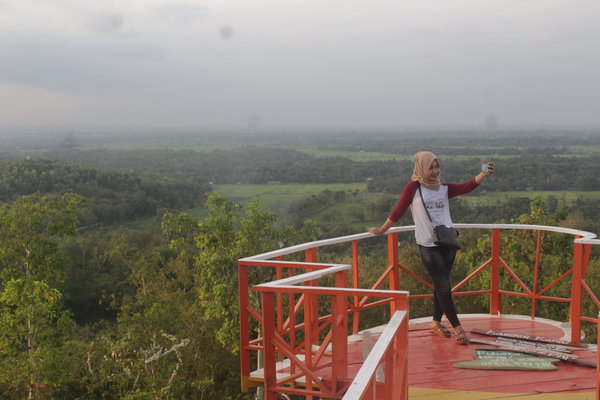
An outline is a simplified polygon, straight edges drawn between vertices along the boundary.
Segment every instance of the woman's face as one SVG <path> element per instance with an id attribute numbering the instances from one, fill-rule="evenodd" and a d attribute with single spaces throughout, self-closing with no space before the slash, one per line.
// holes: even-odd
<path id="1" fill-rule="evenodd" d="M 441 172 L 441 169 L 438 160 L 434 160 L 429 167 L 427 180 L 433 181 L 437 180 Z"/>

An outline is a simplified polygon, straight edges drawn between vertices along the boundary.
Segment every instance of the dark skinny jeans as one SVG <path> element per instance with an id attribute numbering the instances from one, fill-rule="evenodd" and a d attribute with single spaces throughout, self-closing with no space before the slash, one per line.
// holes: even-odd
<path id="1" fill-rule="evenodd" d="M 440 322 L 444 313 L 453 327 L 459 326 L 460 324 L 452 297 L 451 289 L 450 276 L 456 254 L 456 250 L 446 248 L 437 246 L 435 247 L 427 247 L 419 245 L 419 248 L 422 262 L 429 273 L 434 283 L 433 306 L 433 320 Z"/>

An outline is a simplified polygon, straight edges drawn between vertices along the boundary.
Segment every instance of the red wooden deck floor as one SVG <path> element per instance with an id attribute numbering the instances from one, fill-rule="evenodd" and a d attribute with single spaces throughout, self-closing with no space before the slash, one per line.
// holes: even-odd
<path id="1" fill-rule="evenodd" d="M 474 349 L 479 345 L 471 344 L 466 346 L 456 344 L 453 338 L 441 338 L 432 334 L 429 329 L 430 319 L 412 320 L 409 335 L 409 400 L 477 400 L 498 399 L 533 400 L 596 400 L 596 369 L 560 362 L 554 364 L 559 368 L 552 371 L 522 371 L 461 369 L 453 367 L 454 362 L 474 360 Z M 532 320 L 527 317 L 479 315 L 462 315 L 461 321 L 467 333 L 473 328 L 492 329 L 560 339 L 565 339 L 566 331 L 555 322 L 544 320 Z M 359 336 L 355 335 L 350 340 L 348 353 L 350 377 L 354 376 L 362 364 L 363 345 Z M 583 350 L 574 352 L 582 359 L 596 361 L 596 354 L 595 350 Z M 262 381 L 262 369 L 252 373 L 254 382 Z M 277 374 L 286 375 L 290 370 L 281 364 Z M 372 336 L 376 339 L 383 327 L 372 329 Z M 470 333 L 470 337 L 491 340 L 495 339 Z M 328 373 L 324 369 L 323 376 Z"/>
<path id="2" fill-rule="evenodd" d="M 557 370 L 549 371 L 515 371 L 458 369 L 453 367 L 454 362 L 474 360 L 475 343 L 464 346 L 456 344 L 452 338 L 446 339 L 432 335 L 429 330 L 430 322 L 416 322 L 410 327 L 409 342 L 409 382 L 411 399 L 508 399 L 513 398 L 524 399 L 595 399 L 596 370 L 563 362 L 556 363 Z M 479 315 L 477 316 L 462 316 L 461 321 L 467 333 L 473 328 L 492 329 L 553 338 L 564 338 L 565 332 L 558 324 L 550 321 L 505 316 L 501 317 Z M 596 355 L 595 351 L 585 350 L 574 352 L 582 359 L 595 361 Z M 470 333 L 470 337 L 491 340 L 495 338 Z"/>

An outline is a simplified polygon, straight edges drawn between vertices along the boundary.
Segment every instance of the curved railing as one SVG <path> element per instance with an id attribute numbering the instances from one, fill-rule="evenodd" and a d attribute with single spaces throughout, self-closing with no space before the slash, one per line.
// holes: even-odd
<path id="1" fill-rule="evenodd" d="M 250 386 L 264 384 L 266 398 L 276 392 L 338 398 L 351 387 L 347 371 L 347 332 L 358 333 L 361 312 L 374 307 L 389 305 L 391 316 L 398 315 L 395 311 L 409 311 L 409 299 L 431 297 L 431 294 L 411 294 L 400 290 L 400 271 L 432 288 L 427 276 L 422 277 L 400 263 L 398 255 L 398 233 L 414 231 L 414 225 L 391 228 L 386 234 L 388 266 L 370 289 L 360 289 L 359 241 L 374 237 L 369 232 L 306 243 L 249 257 L 239 260 L 240 338 L 242 387 L 245 392 Z M 531 300 L 532 317 L 536 316 L 536 302 L 540 300 L 568 303 L 572 342 L 580 342 L 582 321 L 600 324 L 597 311 L 593 318 L 582 314 L 582 296 L 586 294 L 600 310 L 600 302 L 585 280 L 592 246 L 600 243 L 595 234 L 579 230 L 551 226 L 506 224 L 455 224 L 458 229 L 481 229 L 491 231 L 489 258 L 453 288 L 453 295 L 489 295 L 489 313 L 496 314 L 501 313 L 503 297 L 514 296 Z M 538 288 L 544 231 L 573 236 L 572 264 L 548 285 Z M 527 230 L 536 232 L 535 260 L 532 269 L 533 277 L 521 278 L 502 257 L 502 231 Z M 351 264 L 330 264 L 317 262 L 318 249 L 343 243 L 351 243 Z M 489 270 L 489 286 L 471 291 L 459 291 L 464 285 L 485 270 Z M 571 291 L 568 297 L 548 296 L 549 289 L 570 278 Z M 262 376 L 251 376 L 252 352 L 264 352 L 257 362 L 264 360 Z M 275 364 L 284 359 L 289 363 L 289 375 L 278 379 Z M 509 290 L 501 287 L 501 278 L 503 273 L 518 286 L 521 291 Z M 268 276 L 256 279 L 250 291 L 250 272 Z M 330 304 L 331 314 L 320 315 L 323 303 Z M 331 372 L 324 378 L 314 372 L 326 368 Z M 291 260 L 287 262 L 284 258 L 299 258 L 299 254 L 303 256 L 303 261 Z M 296 386 L 300 379 L 303 383 L 303 389 Z M 406 393 L 402 390 L 394 388 L 394 393 Z M 380 289 L 385 281 L 387 289 Z M 406 371 L 400 370 L 397 374 L 403 375 Z M 251 331 L 256 335 L 252 340 Z"/>

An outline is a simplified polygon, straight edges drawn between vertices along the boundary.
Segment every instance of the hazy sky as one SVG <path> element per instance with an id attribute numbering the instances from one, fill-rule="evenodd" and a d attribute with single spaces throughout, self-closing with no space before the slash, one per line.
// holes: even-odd
<path id="1" fill-rule="evenodd" d="M 600 0 L 145 0 L 0 0 L 0 126 L 194 127 L 253 128 L 292 127 L 401 127 L 421 125 L 484 125 L 484 121 L 498 120 L 499 125 L 600 125 Z"/>

